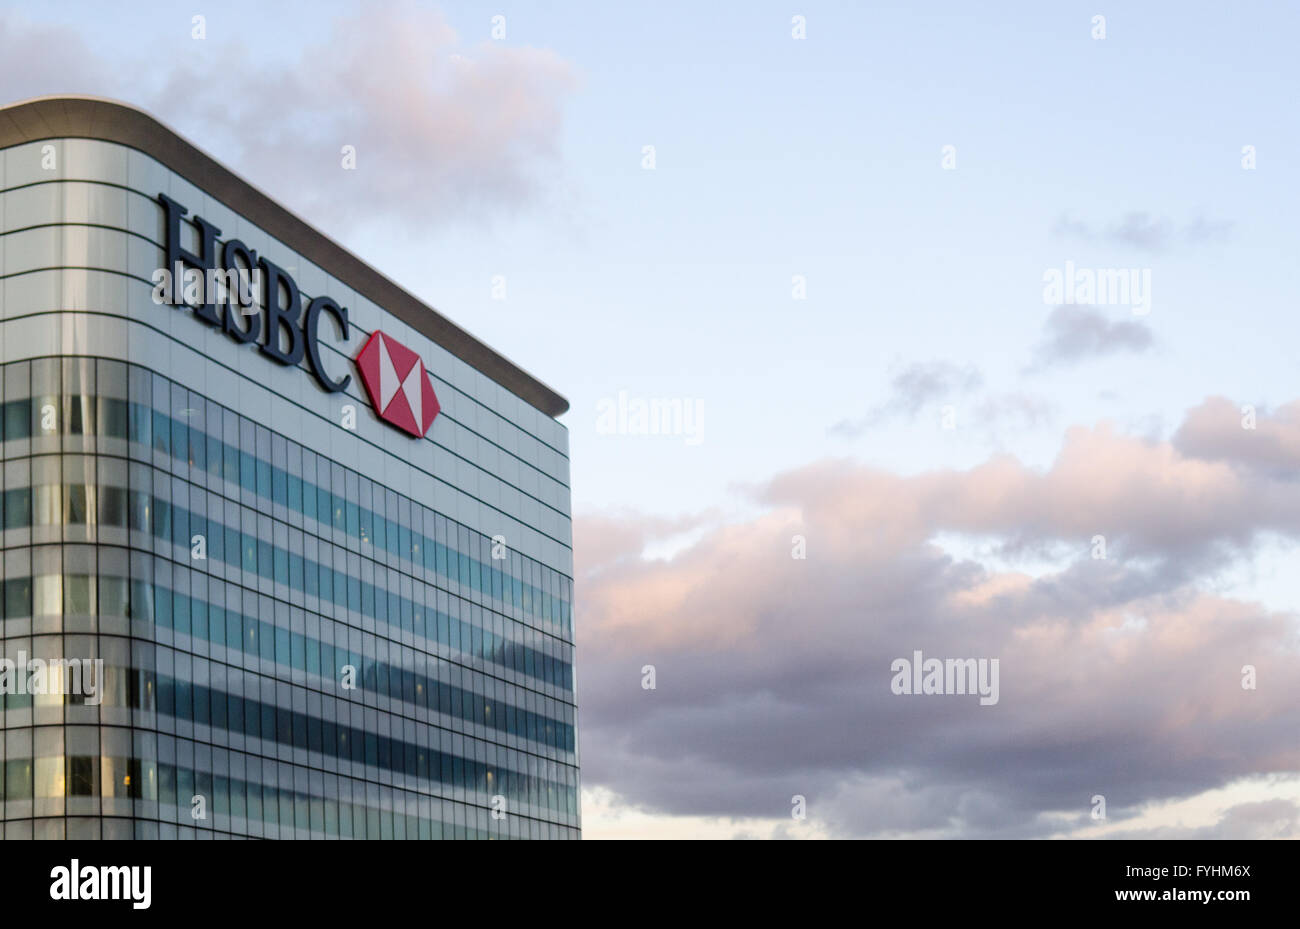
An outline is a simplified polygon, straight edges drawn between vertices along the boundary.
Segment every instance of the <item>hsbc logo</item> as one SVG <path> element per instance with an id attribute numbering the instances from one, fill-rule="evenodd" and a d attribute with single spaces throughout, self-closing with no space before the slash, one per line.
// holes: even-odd
<path id="1" fill-rule="evenodd" d="M 379 331 L 375 331 L 358 354 L 356 360 L 362 383 L 374 408 L 382 419 L 419 439 L 426 435 L 441 408 L 422 360 L 416 353 Z"/>
<path id="2" fill-rule="evenodd" d="M 318 384 L 329 393 L 343 392 L 351 382 L 350 374 L 335 380 L 326 372 L 320 350 L 319 329 L 322 316 L 332 317 L 342 342 L 349 341 L 348 311 L 326 296 L 318 296 L 306 305 L 292 276 L 235 238 L 219 244 L 220 229 L 196 215 L 190 219 L 197 233 L 198 252 L 191 252 L 182 245 L 182 219 L 190 212 L 182 205 L 161 192 L 157 197 L 165 212 L 167 266 L 154 272 L 155 302 L 188 308 L 206 324 L 223 330 L 238 344 L 256 343 L 261 353 L 284 366 L 297 367 L 305 357 Z M 376 330 L 355 358 L 368 397 L 381 419 L 419 439 L 426 435 L 441 408 L 420 356 L 408 348 Z"/>

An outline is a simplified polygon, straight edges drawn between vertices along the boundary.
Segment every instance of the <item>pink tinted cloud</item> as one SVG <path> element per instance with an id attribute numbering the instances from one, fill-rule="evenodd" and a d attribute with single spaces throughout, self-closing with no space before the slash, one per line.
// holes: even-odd
<path id="1" fill-rule="evenodd" d="M 368 6 L 332 22 L 326 41 L 301 45 L 285 36 L 277 56 L 256 51 L 238 38 L 240 23 L 212 13 L 206 39 L 182 41 L 139 61 L 131 61 L 131 48 L 110 56 L 74 27 L 37 25 L 12 12 L 0 12 L 0 83 L 7 102 L 41 94 L 72 93 L 115 96 L 150 111 L 295 210 L 335 233 L 378 216 L 418 232 L 457 221 L 479 221 L 529 207 L 562 181 L 561 135 L 565 104 L 580 82 L 575 67 L 552 51 L 489 40 L 466 42 L 436 10 L 404 2 Z M 343 146 L 354 147 L 356 170 L 343 169 Z"/>
<path id="2" fill-rule="evenodd" d="M 1225 461 L 1243 465 L 1276 469 L 1294 476 L 1300 468 L 1300 402 L 1287 403 L 1268 416 L 1251 406 L 1249 410 L 1222 397 L 1212 397 L 1188 412 L 1186 419 L 1174 437 L 1173 444 L 1185 453 L 1204 459 Z"/>
<path id="3" fill-rule="evenodd" d="M 1229 551 L 1248 561 L 1251 542 L 1265 529 L 1300 539 L 1300 515 L 1293 483 L 1276 469 L 1201 457 L 1171 443 L 1132 438 L 1105 426 L 1071 429 L 1054 464 L 1042 473 L 1004 456 L 973 469 L 902 477 L 845 461 L 820 462 L 779 476 L 754 492 L 769 512 L 740 524 L 719 525 L 669 562 L 605 557 L 586 520 L 577 520 L 579 658 L 585 778 L 652 808 L 694 814 L 781 816 L 792 792 L 818 798 L 828 828 L 848 835 L 901 829 L 899 809 L 913 810 L 912 829 L 945 823 L 962 834 L 1033 835 L 1054 831 L 1044 813 L 1084 809 L 1093 792 L 1107 793 L 1117 816 L 1150 799 L 1181 796 L 1254 773 L 1300 770 L 1300 652 L 1294 615 L 1206 592 L 1190 581 Z M 986 709 L 959 698 L 905 699 L 889 693 L 890 662 L 918 648 L 935 657 L 999 657 L 1002 675 L 1000 703 Z M 931 540 L 939 531 L 1062 542 L 1074 554 L 1045 576 L 993 570 L 946 556 Z M 902 783 L 913 800 L 887 811 L 864 797 L 893 795 Z M 654 663 L 659 687 L 650 694 L 639 687 L 639 668 Z M 1095 533 L 1111 540 L 1105 561 L 1089 557 Z M 806 537 L 807 560 L 790 557 L 794 535 Z M 1255 667 L 1258 689 L 1241 688 L 1243 665 Z M 889 792 L 854 790 L 862 782 L 891 784 Z M 1281 416 L 1263 419 L 1269 430 L 1286 428 Z M 602 519 L 598 532 L 607 538 L 619 529 Z M 635 517 L 621 531 L 636 536 Z"/>
<path id="4" fill-rule="evenodd" d="M 276 61 L 250 60 L 240 46 L 229 47 L 225 81 L 209 81 L 198 64 L 174 70 L 156 105 L 207 134 L 219 133 L 256 181 L 284 194 L 290 205 L 321 221 L 337 224 L 379 214 L 418 229 L 520 208 L 538 196 L 558 164 L 564 100 L 578 83 L 575 69 L 553 52 L 489 41 L 467 46 L 437 11 L 406 3 L 374 7 L 334 22 L 329 40 Z M 356 149 L 356 170 L 343 170 L 341 150 L 346 145 Z"/>

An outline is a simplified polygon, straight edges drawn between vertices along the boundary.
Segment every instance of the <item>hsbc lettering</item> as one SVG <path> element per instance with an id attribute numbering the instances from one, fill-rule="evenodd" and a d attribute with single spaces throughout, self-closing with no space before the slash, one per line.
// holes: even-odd
<path id="1" fill-rule="evenodd" d="M 198 253 L 187 250 L 181 243 L 181 221 L 190 212 L 178 202 L 161 193 L 157 196 L 165 211 L 166 235 L 166 271 L 173 283 L 167 304 L 185 307 L 181 284 L 185 270 L 193 269 L 208 279 L 215 273 L 229 272 L 243 279 L 261 278 L 261 313 L 247 311 L 255 305 L 248 287 L 223 288 L 224 299 L 219 303 L 217 288 L 203 286 L 199 303 L 191 308 L 197 318 L 210 326 L 221 329 L 238 344 L 257 343 L 259 352 L 283 366 L 298 366 L 305 357 L 314 376 L 322 388 L 331 393 L 345 390 L 352 380 L 350 373 L 335 381 L 326 372 L 320 352 L 319 332 L 322 315 L 332 317 L 342 343 L 349 340 L 348 311 L 326 295 L 313 298 L 304 310 L 296 281 L 283 269 L 237 239 L 229 239 L 217 250 L 221 230 L 197 215 L 190 220 L 198 235 Z"/>

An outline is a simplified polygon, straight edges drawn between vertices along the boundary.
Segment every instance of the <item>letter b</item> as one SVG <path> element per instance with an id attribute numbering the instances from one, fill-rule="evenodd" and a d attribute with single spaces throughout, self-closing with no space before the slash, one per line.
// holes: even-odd
<path id="1" fill-rule="evenodd" d="M 265 274 L 264 286 L 266 322 L 265 340 L 259 350 L 285 366 L 295 366 L 303 360 L 305 348 L 303 336 L 297 327 L 301 313 L 301 299 L 296 283 L 283 269 L 263 257 L 258 261 Z M 280 305 L 280 293 L 282 284 L 287 295 L 287 303 L 283 309 Z M 288 336 L 288 350 L 281 349 L 281 332 Z"/>

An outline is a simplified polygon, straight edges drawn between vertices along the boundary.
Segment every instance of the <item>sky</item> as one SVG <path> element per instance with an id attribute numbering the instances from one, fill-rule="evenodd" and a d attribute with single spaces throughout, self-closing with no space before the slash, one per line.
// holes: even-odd
<path id="1" fill-rule="evenodd" d="M 1066 3 L 490 3 L 131 5 L 107 18 L 95 4 L 0 5 L 0 96 L 6 102 L 54 92 L 98 93 L 141 106 L 568 398 L 572 472 L 585 837 L 1294 837 L 1300 834 L 1300 612 L 1300 404 L 1294 175 L 1300 166 L 1294 9 L 1276 3 Z M 891 663 L 919 649 L 929 656 L 1000 659 L 1000 701 L 891 692 Z M 1051 293 L 1052 275 L 1121 279 L 1129 294 Z M 633 413 L 650 403 L 681 414 L 650 435 Z M 356 147 L 357 170 L 340 169 L 343 145 Z"/>

